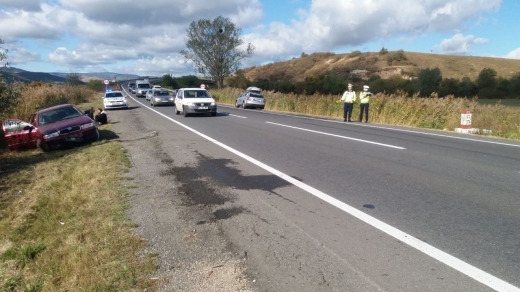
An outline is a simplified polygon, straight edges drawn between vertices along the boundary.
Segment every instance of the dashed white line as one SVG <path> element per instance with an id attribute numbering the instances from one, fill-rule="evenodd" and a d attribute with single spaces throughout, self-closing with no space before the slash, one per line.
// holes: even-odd
<path id="1" fill-rule="evenodd" d="M 341 138 L 360 142 L 372 144 L 397 149 L 403 150 L 407 148 L 405 148 L 398 146 L 391 145 L 365 140 L 354 138 L 323 132 L 307 129 L 292 126 L 281 124 L 270 122 L 266 122 L 266 123 L 279 126 L 295 129 L 314 133 Z"/>
<path id="2" fill-rule="evenodd" d="M 497 291 L 520 292 L 520 288 L 513 285 L 459 259 L 400 230 L 369 215 L 318 190 L 249 156 L 185 125 L 161 113 L 156 110 L 145 106 L 148 109 L 190 131 L 225 149 L 296 186 L 314 196 L 374 227 L 401 241 L 431 257 L 445 264 L 477 281 Z M 129 96 L 135 101 L 140 104 L 145 105 L 140 102 Z"/>
<path id="3" fill-rule="evenodd" d="M 347 125 L 359 126 L 387 130 L 404 132 L 417 134 L 434 136 L 446 138 L 456 139 L 476 142 L 492 144 L 505 146 L 516 147 L 520 147 L 520 145 L 515 144 L 476 139 L 463 137 L 446 135 L 442 134 L 430 133 L 418 131 L 394 128 L 379 126 L 372 125 L 364 123 L 350 123 Z M 290 117 L 294 118 L 303 119 L 314 120 L 332 123 L 344 124 L 343 122 L 332 120 L 325 119 L 321 118 L 317 118 L 293 115 L 289 114 L 282 114 L 270 112 L 261 112 L 264 114 L 269 114 L 273 115 Z"/>

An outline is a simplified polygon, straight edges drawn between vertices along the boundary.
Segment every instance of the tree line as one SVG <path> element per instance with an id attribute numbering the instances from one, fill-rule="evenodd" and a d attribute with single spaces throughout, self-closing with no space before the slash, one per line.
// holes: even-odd
<path id="1" fill-rule="evenodd" d="M 263 89 L 286 93 L 306 94 L 310 95 L 315 93 L 336 95 L 345 92 L 348 83 L 354 84 L 355 88 L 361 88 L 366 84 L 370 86 L 370 92 L 392 94 L 401 93 L 411 96 L 429 97 L 434 96 L 443 97 L 451 95 L 457 97 L 478 97 L 484 99 L 493 99 L 516 98 L 520 97 L 520 72 L 515 74 L 509 79 L 497 76 L 495 69 L 485 68 L 480 72 L 476 80 L 471 80 L 468 76 L 461 79 L 451 78 L 443 78 L 439 68 L 427 68 L 420 71 L 416 77 L 409 79 L 396 75 L 387 79 L 383 79 L 377 74 L 372 75 L 367 81 L 356 75 L 345 76 L 333 71 L 317 76 L 306 77 L 303 81 L 293 81 L 288 79 L 262 78 L 251 81 L 245 77 L 243 71 L 239 71 L 232 77 L 228 79 L 227 85 L 231 87 L 244 88 L 251 86 L 256 86 Z"/>

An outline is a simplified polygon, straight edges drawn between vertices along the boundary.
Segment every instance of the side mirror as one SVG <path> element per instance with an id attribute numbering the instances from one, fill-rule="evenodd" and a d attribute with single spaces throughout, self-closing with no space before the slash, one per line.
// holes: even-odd
<path id="1" fill-rule="evenodd" d="M 29 130 L 35 129 L 33 128 L 35 127 L 28 125 L 23 128 L 24 131 Z"/>

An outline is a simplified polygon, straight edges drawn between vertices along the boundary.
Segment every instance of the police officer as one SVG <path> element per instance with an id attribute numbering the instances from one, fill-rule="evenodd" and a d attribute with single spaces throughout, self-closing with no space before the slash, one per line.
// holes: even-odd
<path id="1" fill-rule="evenodd" d="M 369 86 L 364 84 L 363 88 L 363 92 L 361 92 L 360 97 L 360 111 L 359 122 L 362 122 L 363 118 L 363 111 L 365 114 L 365 123 L 368 123 L 368 119 L 369 115 L 368 116 L 369 108 L 369 101 L 372 94 L 367 90 L 369 90 Z"/>
<path id="2" fill-rule="evenodd" d="M 344 122 L 348 120 L 348 122 L 351 122 L 351 117 L 352 113 L 353 105 L 356 99 L 356 95 L 355 91 L 352 90 L 353 86 L 352 84 L 348 84 L 348 90 L 344 92 L 340 100 L 344 103 Z"/>

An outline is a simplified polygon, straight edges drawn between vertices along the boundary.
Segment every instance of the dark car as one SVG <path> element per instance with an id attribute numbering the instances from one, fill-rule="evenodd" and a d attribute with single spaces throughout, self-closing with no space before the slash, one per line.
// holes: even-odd
<path id="1" fill-rule="evenodd" d="M 99 132 L 96 123 L 87 115 L 82 112 L 74 106 L 69 104 L 65 104 L 39 110 L 35 112 L 31 118 L 29 123 L 18 119 L 12 119 L 4 120 L 2 124 L 4 135 L 10 150 L 19 150 L 39 147 L 44 151 L 85 142 L 94 141 L 99 139 Z"/>

